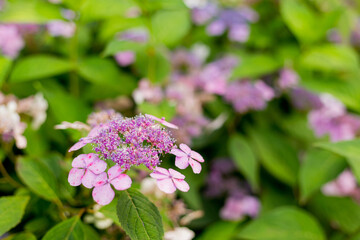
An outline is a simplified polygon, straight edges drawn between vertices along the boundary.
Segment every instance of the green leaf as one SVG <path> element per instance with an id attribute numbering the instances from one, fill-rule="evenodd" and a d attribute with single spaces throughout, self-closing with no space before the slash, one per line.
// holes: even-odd
<path id="1" fill-rule="evenodd" d="M 44 23 L 50 20 L 55 19 L 62 19 L 61 13 L 59 7 L 46 1 L 30 0 L 18 0 L 16 1 L 11 1 L 11 3 L 6 5 L 5 10 L 0 12 L 0 22 L 21 23 Z"/>
<path id="2" fill-rule="evenodd" d="M 187 34 L 190 29 L 191 25 L 189 11 L 185 9 L 186 10 L 163 11 L 164 10 L 159 11 L 153 16 L 152 21 L 152 25 L 155 38 L 160 42 L 166 45 L 173 46 Z"/>
<path id="3" fill-rule="evenodd" d="M 12 63 L 13 62 L 9 59 L 5 57 L 1 56 L 0 57 L 0 87 L 1 87 L 6 78 Z"/>
<path id="4" fill-rule="evenodd" d="M 30 190 L 47 200 L 53 201 L 58 199 L 56 192 L 56 179 L 55 177 L 48 168 L 48 167 L 41 162 L 32 158 L 22 157 L 18 159 L 16 166 L 16 171 L 18 175 L 24 183 L 28 186 Z"/>
<path id="5" fill-rule="evenodd" d="M 320 143 L 316 144 L 316 146 L 327 150 L 338 154 L 342 156 L 346 157 L 347 160 L 354 174 L 357 179 L 358 183 L 360 183 L 360 139 L 356 139 L 358 140 L 344 141 L 332 143 Z"/>
<path id="6" fill-rule="evenodd" d="M 100 212 L 105 215 L 104 216 L 113 220 L 116 224 L 120 225 L 119 218 L 118 219 L 116 212 L 117 210 L 116 205 L 117 207 L 117 203 L 116 201 L 112 201 L 110 204 L 103 206 L 99 209 L 99 213 Z"/>
<path id="7" fill-rule="evenodd" d="M 97 57 L 90 57 L 85 59 L 80 63 L 79 68 L 79 74 L 86 80 L 96 84 L 101 84 L 106 85 L 113 88 L 119 92 L 119 95 L 124 94 L 130 94 L 135 87 L 136 89 L 136 84 L 133 78 L 121 72 L 115 62 L 109 59 L 105 59 Z"/>
<path id="8" fill-rule="evenodd" d="M 282 66 L 281 65 L 281 64 L 274 56 L 262 54 L 240 54 L 241 63 L 234 69 L 232 76 L 232 78 L 246 78 L 244 77 L 256 78 L 266 74 L 272 73 Z"/>
<path id="9" fill-rule="evenodd" d="M 259 164 L 250 146 L 245 138 L 237 134 L 233 134 L 230 138 L 228 145 L 230 155 L 235 162 L 235 164 L 241 173 L 243 173 L 245 177 L 249 180 L 251 184 L 254 189 L 258 189 L 259 185 L 259 178 L 258 174 L 259 168 Z"/>
<path id="10" fill-rule="evenodd" d="M 145 45 L 141 43 L 129 41 L 125 41 L 123 40 L 121 41 L 117 40 L 113 40 L 108 43 L 105 49 L 102 54 L 102 55 L 106 57 L 111 55 L 115 55 L 117 53 L 121 51 L 135 51 L 133 52 L 140 51 L 144 51 L 144 49 Z"/>
<path id="11" fill-rule="evenodd" d="M 16 234 L 13 238 L 10 239 L 13 240 L 36 240 L 36 238 L 32 233 L 28 232 L 25 232 L 23 233 Z"/>
<path id="12" fill-rule="evenodd" d="M 201 235 L 198 240 L 211 240 L 215 239 L 228 240 L 232 239 L 232 237 L 234 233 L 236 228 L 239 224 L 238 222 L 231 222 L 219 221 L 207 227 L 203 233 Z"/>
<path id="13" fill-rule="evenodd" d="M 296 207 L 282 207 L 276 209 L 261 216 L 257 219 L 251 222 L 241 230 L 237 236 L 238 239 L 259 240 L 325 240 L 325 235 L 319 224 L 314 217 L 305 211 Z"/>
<path id="14" fill-rule="evenodd" d="M 91 112 L 91 110 L 85 102 L 81 99 L 76 98 L 68 93 L 63 87 L 63 86 L 59 84 L 53 80 L 47 80 L 38 85 L 38 89 L 43 92 L 44 95 L 49 104 L 49 108 L 52 113 L 58 122 L 65 121 L 73 122 L 76 121 L 86 121 L 87 117 Z"/>
<path id="15" fill-rule="evenodd" d="M 359 62 L 355 50 L 350 47 L 342 45 L 326 44 L 328 45 L 317 46 L 303 53 L 300 61 L 302 66 L 307 69 L 323 71 L 327 72 L 342 71 L 354 71 L 358 69 Z"/>
<path id="16" fill-rule="evenodd" d="M 304 202 L 314 193 L 321 188 L 322 185 L 328 182 L 336 177 L 346 166 L 346 162 L 344 158 L 336 154 L 331 153 L 331 152 L 319 149 L 311 149 L 306 155 L 306 156 L 300 170 L 300 185 L 301 197 Z"/>
<path id="17" fill-rule="evenodd" d="M 148 114 L 161 118 L 161 117 L 165 117 L 166 120 L 169 121 L 175 116 L 176 112 L 175 106 L 171 104 L 167 101 L 164 101 L 159 104 L 155 104 L 144 102 L 138 105 L 139 111 L 144 114 Z"/>
<path id="18" fill-rule="evenodd" d="M 265 168 L 274 176 L 285 183 L 289 184 L 290 186 L 294 186 L 296 184 L 299 165 L 299 161 L 296 152 L 290 144 L 279 134 L 277 132 L 266 129 L 253 128 L 249 131 L 252 142 L 253 142 L 261 161 Z"/>
<path id="19" fill-rule="evenodd" d="M 1 197 L 0 200 L 0 236 L 2 235 L 14 227 L 18 224 L 19 224 L 24 214 L 25 208 L 30 198 L 26 196 L 12 196 L 8 197 Z"/>
<path id="20" fill-rule="evenodd" d="M 33 55 L 22 58 L 16 63 L 10 77 L 10 82 L 20 82 L 36 80 L 44 78 L 50 77 L 64 73 L 70 71 L 73 67 L 70 61 L 53 56 L 49 55 L 40 54 L 36 55 Z"/>
<path id="21" fill-rule="evenodd" d="M 138 191 L 134 189 L 128 189 L 120 192 L 117 207 L 117 214 L 122 227 L 131 238 L 133 240 L 161 240 L 164 234 L 162 220 L 159 212 L 155 205 L 148 200 L 145 196 Z"/>
<path id="22" fill-rule="evenodd" d="M 81 9 L 81 13 L 82 17 L 85 21 L 96 20 L 103 19 L 115 16 L 120 16 L 125 15 L 126 12 L 132 7 L 136 7 L 136 6 L 132 0 L 120 0 L 122 1 L 114 0 L 104 0 L 100 1 L 94 0 L 87 0 L 83 5 Z"/>
<path id="23" fill-rule="evenodd" d="M 336 197 L 329 197 L 319 194 L 309 202 L 309 206 L 312 211 L 316 214 L 327 220 L 331 225 L 336 227 L 345 232 L 350 234 L 356 232 L 360 227 L 360 206 L 350 198 Z"/>
<path id="24" fill-rule="evenodd" d="M 83 240 L 84 238 L 84 234 L 81 221 L 79 216 L 76 216 L 71 218 L 56 225 L 48 231 L 42 239 L 43 240 Z"/>

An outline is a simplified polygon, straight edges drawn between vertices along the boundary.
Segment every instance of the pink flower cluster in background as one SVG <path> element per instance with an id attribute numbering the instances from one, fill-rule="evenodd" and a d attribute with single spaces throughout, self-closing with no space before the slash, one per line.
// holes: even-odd
<path id="1" fill-rule="evenodd" d="M 15 58 L 17 57 L 19 53 L 25 45 L 25 43 L 16 25 L 10 25 L 0 24 L 0 52 L 4 55 L 10 58 Z"/>
<path id="2" fill-rule="evenodd" d="M 97 153 L 82 154 L 75 158 L 72 163 L 73 169 L 70 171 L 68 180 L 71 186 L 78 186 L 81 184 L 88 188 L 93 188 L 93 197 L 96 202 L 101 205 L 105 205 L 111 202 L 115 195 L 114 191 L 111 186 L 118 190 L 124 190 L 129 188 L 132 182 L 130 178 L 125 172 L 133 166 L 144 165 L 153 172 L 149 175 L 156 179 L 159 189 L 167 193 L 172 193 L 177 189 L 185 192 L 189 190 L 189 186 L 185 180 L 185 176 L 171 168 L 167 170 L 159 166 L 161 162 L 160 156 L 170 153 L 176 156 L 175 165 L 181 169 L 185 169 L 189 164 L 193 169 L 194 173 L 200 173 L 201 169 L 200 162 L 204 162 L 202 156 L 184 144 L 180 144 L 180 149 L 176 148 L 175 141 L 170 135 L 170 133 L 164 126 L 175 129 L 178 127 L 173 124 L 166 122 L 164 118 L 159 118 L 149 115 L 139 115 L 133 118 L 125 118 L 109 110 L 102 113 L 94 114 L 90 116 L 93 119 L 101 119 L 105 121 L 93 126 L 88 135 L 71 147 L 69 151 L 74 151 L 83 147 L 88 144 L 92 144 L 93 150 Z M 72 125 L 66 122 L 61 124 L 58 128 L 64 128 L 67 126 L 76 127 L 80 124 Z M 108 167 L 108 161 L 112 161 L 115 165 L 111 167 L 105 172 Z"/>

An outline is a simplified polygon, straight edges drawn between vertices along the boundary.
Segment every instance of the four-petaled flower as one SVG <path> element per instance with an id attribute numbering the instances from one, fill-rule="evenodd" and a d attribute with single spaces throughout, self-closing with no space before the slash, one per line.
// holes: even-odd
<path id="1" fill-rule="evenodd" d="M 107 165 L 105 161 L 99 159 L 98 155 L 93 153 L 88 154 L 82 154 L 78 156 L 73 160 L 72 165 L 73 168 L 69 171 L 68 182 L 73 186 L 78 186 L 82 183 L 86 188 L 93 188 L 93 183 L 97 175 L 105 171 Z"/>
<path id="2" fill-rule="evenodd" d="M 153 120 L 157 121 L 163 125 L 173 129 L 178 129 L 178 126 L 175 125 L 166 121 L 165 122 L 165 117 L 162 117 L 161 119 L 151 115 L 147 114 L 145 114 L 145 116 Z"/>
<path id="3" fill-rule="evenodd" d="M 183 169 L 187 168 L 189 164 L 193 168 L 193 172 L 197 174 L 201 172 L 201 164 L 198 162 L 204 162 L 203 158 L 200 154 L 196 152 L 191 150 L 186 144 L 180 144 L 180 149 L 172 149 L 170 152 L 176 156 L 175 163 L 175 164 L 178 168 Z"/>
<path id="4" fill-rule="evenodd" d="M 108 170 L 108 175 L 104 172 L 97 176 L 94 183 L 94 188 L 92 194 L 94 200 L 100 205 L 106 205 L 110 203 L 113 199 L 115 195 L 115 191 L 111 188 L 110 184 L 112 184 L 116 190 L 125 190 L 131 187 L 132 182 L 131 178 L 127 175 L 122 173 L 121 166 L 115 165 Z"/>
<path id="5" fill-rule="evenodd" d="M 157 185 L 159 189 L 166 193 L 170 194 L 174 192 L 177 189 L 181 190 L 179 191 L 187 192 L 190 188 L 188 184 L 185 180 L 185 176 L 182 174 L 170 168 L 169 170 L 159 167 L 157 167 L 154 172 L 153 171 L 150 175 L 151 177 L 157 180 Z"/>

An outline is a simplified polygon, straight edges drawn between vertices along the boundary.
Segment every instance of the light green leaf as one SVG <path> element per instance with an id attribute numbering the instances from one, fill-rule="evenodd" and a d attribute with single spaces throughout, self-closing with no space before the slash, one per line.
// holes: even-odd
<path id="1" fill-rule="evenodd" d="M 112 201 L 110 204 L 103 206 L 99 209 L 99 213 L 100 212 L 105 215 L 104 216 L 113 220 L 116 224 L 120 225 L 119 218 L 118 219 L 116 212 L 117 210 L 116 205 L 117 207 L 117 203 L 116 201 Z"/>
<path id="2" fill-rule="evenodd" d="M 300 59 L 301 65 L 305 68 L 309 69 L 329 72 L 338 71 L 353 71 L 358 69 L 359 64 L 357 55 L 354 49 L 348 46 L 342 45 L 327 44 L 328 45 L 317 46 L 309 50 L 304 52 Z"/>
<path id="3" fill-rule="evenodd" d="M 139 52 L 136 56 L 136 60 L 135 64 L 136 70 L 138 70 L 142 76 L 147 77 L 151 82 L 155 83 L 161 83 L 165 82 L 165 81 L 169 75 L 171 70 L 171 65 L 169 59 L 167 59 L 162 53 L 161 55 L 160 49 L 154 49 L 152 54 L 144 52 Z"/>
<path id="4" fill-rule="evenodd" d="M 304 160 L 300 169 L 300 185 L 301 197 L 304 202 L 314 193 L 321 188 L 322 185 L 335 178 L 346 166 L 346 160 L 342 157 L 336 154 L 331 153 L 331 152 L 319 149 L 311 149 L 306 155 Z"/>
<path id="5" fill-rule="evenodd" d="M 175 106 L 170 104 L 168 101 L 164 101 L 159 104 L 154 104 L 145 102 L 138 105 L 139 111 L 144 114 L 149 114 L 160 118 L 164 116 L 167 121 L 171 121 L 171 119 L 175 116 L 176 112 Z"/>
<path id="6" fill-rule="evenodd" d="M 319 224 L 315 218 L 305 211 L 296 207 L 282 207 L 276 209 L 261 216 L 257 219 L 251 222 L 241 230 L 237 236 L 238 239 L 259 240 L 325 240 L 325 235 Z"/>
<path id="7" fill-rule="evenodd" d="M 42 239 L 43 240 L 84 240 L 84 234 L 82 224 L 80 220 L 79 216 L 76 216 L 71 218 L 56 225 L 48 231 Z"/>
<path id="8" fill-rule="evenodd" d="M 233 239 L 232 237 L 234 234 L 236 227 L 240 224 L 237 222 L 231 222 L 219 221 L 207 227 L 203 233 L 201 235 L 198 240 L 211 240 L 215 239 L 228 240 Z"/>
<path id="9" fill-rule="evenodd" d="M 10 239 L 13 240 L 36 240 L 35 234 L 34 236 L 33 234 L 29 232 L 26 232 L 17 234 L 12 238 Z"/>
<path id="10" fill-rule="evenodd" d="M 122 16 L 132 7 L 136 7 L 134 1 L 130 0 L 120 0 L 122 1 L 114 0 L 104 0 L 100 1 L 94 0 L 87 0 L 83 5 L 81 9 L 81 14 L 83 19 L 87 21 L 103 19 L 115 16 Z"/>
<path id="11" fill-rule="evenodd" d="M 237 134 L 233 134 L 230 138 L 228 145 L 228 149 L 231 156 L 240 172 L 244 174 L 246 178 L 250 181 L 251 184 L 254 189 L 258 189 L 259 185 L 259 175 L 258 177 L 259 166 L 258 162 L 254 155 L 253 151 L 245 138 Z"/>
<path id="12" fill-rule="evenodd" d="M 350 198 L 336 197 L 329 197 L 318 194 L 317 196 L 312 199 L 309 203 L 310 209 L 316 214 L 327 220 L 331 225 L 336 227 L 345 232 L 350 234 L 356 232 L 360 227 L 360 206 Z"/>
<path id="13" fill-rule="evenodd" d="M 157 12 L 152 19 L 152 25 L 155 38 L 160 42 L 166 45 L 173 46 L 187 34 L 190 29 L 191 24 L 190 19 L 189 11 L 185 9 L 186 10 L 170 10 L 166 11 L 162 10 Z"/>
<path id="14" fill-rule="evenodd" d="M 145 196 L 138 191 L 134 189 L 128 189 L 120 192 L 117 207 L 117 214 L 122 227 L 131 238 L 133 240 L 161 240 L 164 234 L 162 220 L 159 212 L 155 205 L 148 200 Z"/>
<path id="15" fill-rule="evenodd" d="M 30 190 L 47 200 L 53 201 L 54 200 L 58 200 L 56 186 L 56 181 L 55 177 L 48 168 L 48 167 L 41 162 L 32 158 L 22 157 L 18 159 L 16 166 L 16 171 L 18 175 L 24 183 L 28 186 Z"/>
<path id="16" fill-rule="evenodd" d="M 10 77 L 10 82 L 22 82 L 27 81 L 38 80 L 44 78 L 50 77 L 64 73 L 70 71 L 73 67 L 70 61 L 53 56 L 49 55 L 39 54 L 37 55 L 33 55 L 22 58 L 16 63 Z"/>
<path id="17" fill-rule="evenodd" d="M 106 85 L 111 87 L 115 89 L 119 92 L 119 95 L 124 94 L 130 94 L 136 86 L 134 79 L 120 71 L 118 66 L 114 62 L 109 59 L 105 59 L 97 57 L 90 57 L 85 59 L 80 63 L 79 68 L 79 73 L 84 79 L 93 83 Z"/>
<path id="18" fill-rule="evenodd" d="M 256 78 L 266 74 L 272 73 L 281 67 L 281 63 L 273 56 L 262 54 L 240 54 L 240 58 L 241 60 L 239 64 L 234 70 L 232 76 L 232 78 L 246 78 L 244 77 Z"/>
<path id="19" fill-rule="evenodd" d="M 256 129 L 254 128 L 249 130 L 250 134 L 251 140 L 254 144 L 254 146 L 257 150 L 256 152 L 260 158 L 261 162 L 264 166 L 269 172 L 280 180 L 292 186 L 296 185 L 299 165 L 299 161 L 296 152 L 293 148 L 285 139 L 285 138 L 276 132 L 268 129 Z"/>
<path id="20" fill-rule="evenodd" d="M 19 224 L 24 214 L 25 208 L 30 198 L 26 196 L 12 196 L 8 197 L 1 197 L 0 200 L 0 236 L 2 235 L 14 227 L 18 224 Z"/>
<path id="21" fill-rule="evenodd" d="M 0 87 L 2 86 L 3 82 L 4 82 L 7 75 L 11 66 L 12 62 L 10 59 L 2 56 L 0 56 Z"/>
<path id="22" fill-rule="evenodd" d="M 140 51 L 144 51 L 144 49 L 145 45 L 137 42 L 127 41 L 122 40 L 122 41 L 117 40 L 113 40 L 108 43 L 103 53 L 103 56 L 108 57 L 106 56 L 114 55 L 119 52 L 122 51 L 135 51 L 133 52 Z"/>
<path id="23" fill-rule="evenodd" d="M 332 143 L 319 143 L 314 146 L 316 146 L 327 150 L 338 154 L 345 157 L 347 160 L 354 174 L 357 179 L 358 183 L 360 183 L 360 139 L 356 139 L 358 140 L 344 141 Z"/>

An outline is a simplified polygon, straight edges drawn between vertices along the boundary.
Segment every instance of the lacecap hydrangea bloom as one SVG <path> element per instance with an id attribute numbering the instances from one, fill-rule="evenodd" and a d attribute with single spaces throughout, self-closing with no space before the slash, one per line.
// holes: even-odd
<path id="1" fill-rule="evenodd" d="M 76 157 L 72 163 L 72 168 L 69 174 L 68 180 L 71 186 L 76 186 L 83 185 L 87 188 L 93 188 L 92 196 L 97 203 L 101 205 L 109 204 L 113 199 L 115 195 L 113 188 L 117 190 L 125 190 L 131 187 L 132 179 L 125 173 L 133 166 L 145 165 L 152 172 L 150 176 L 157 180 L 157 185 L 159 189 L 167 193 L 173 193 L 177 189 L 186 192 L 191 188 L 185 180 L 185 176 L 174 169 L 166 169 L 158 166 L 161 164 L 161 157 L 166 154 L 174 154 L 176 157 L 175 165 L 181 169 L 185 169 L 189 164 L 193 169 L 194 173 L 200 173 L 201 169 L 200 162 L 205 162 L 200 154 L 192 150 L 186 144 L 180 144 L 180 149 L 178 149 L 167 128 L 177 129 L 177 126 L 168 122 L 163 118 L 158 118 L 154 116 L 145 114 L 147 115 L 139 115 L 133 118 L 128 118 L 117 115 L 104 123 L 100 123 L 92 128 L 88 135 L 71 147 L 69 151 L 75 151 L 90 143 L 95 153 L 86 154 L 82 154 Z M 116 164 L 110 167 L 110 161 Z"/>

